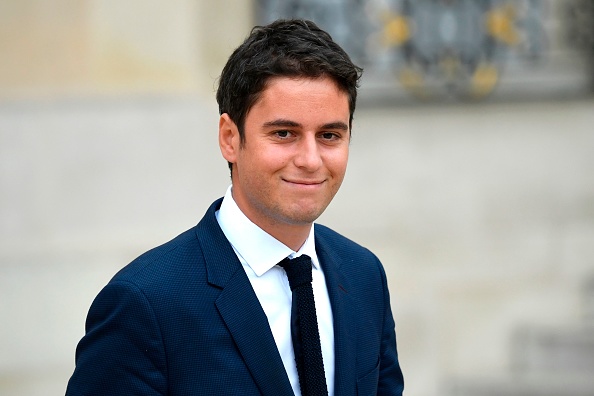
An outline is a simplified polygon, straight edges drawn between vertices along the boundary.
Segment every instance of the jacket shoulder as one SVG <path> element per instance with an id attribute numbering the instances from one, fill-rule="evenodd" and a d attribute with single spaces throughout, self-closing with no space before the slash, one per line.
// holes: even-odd
<path id="1" fill-rule="evenodd" d="M 343 252 L 344 255 L 358 256 L 363 258 L 367 258 L 377 260 L 377 257 L 367 248 L 348 238 L 326 226 L 318 224 L 315 224 L 315 232 L 317 244 L 323 246 L 326 250 Z"/>
<path id="2" fill-rule="evenodd" d="M 134 283 L 142 283 L 142 280 L 148 281 L 153 277 L 161 277 L 167 274 L 174 273 L 186 266 L 186 264 L 192 262 L 196 264 L 196 259 L 202 257 L 200 244 L 196 236 L 196 226 L 180 234 L 171 240 L 161 245 L 151 249 L 139 256 L 115 274 L 111 281 L 126 281 Z"/>

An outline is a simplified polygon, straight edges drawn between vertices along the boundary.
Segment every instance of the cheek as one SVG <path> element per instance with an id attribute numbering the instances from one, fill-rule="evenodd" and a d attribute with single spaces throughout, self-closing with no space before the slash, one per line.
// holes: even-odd
<path id="1" fill-rule="evenodd" d="M 327 165 L 329 170 L 337 177 L 342 179 L 346 171 L 348 160 L 348 149 L 343 151 L 335 152 L 330 155 L 327 160 Z"/>
<path id="2" fill-rule="evenodd" d="M 271 174 L 286 167 L 291 161 L 291 153 L 286 150 L 272 148 L 264 151 L 259 152 L 257 155 L 258 167 L 264 172 Z"/>

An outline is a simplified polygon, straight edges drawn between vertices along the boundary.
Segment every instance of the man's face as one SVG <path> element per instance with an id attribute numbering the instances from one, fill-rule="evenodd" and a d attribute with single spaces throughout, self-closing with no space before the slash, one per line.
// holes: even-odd
<path id="1" fill-rule="evenodd" d="M 245 143 L 240 145 L 238 136 L 232 139 L 232 149 L 226 153 L 222 147 L 224 157 L 233 164 L 233 196 L 239 207 L 251 221 L 266 230 L 268 226 L 278 227 L 284 224 L 297 225 L 309 225 L 322 214 L 340 187 L 346 171 L 350 141 L 348 96 L 328 77 L 316 78 L 299 78 L 275 77 L 270 80 L 258 100 L 248 113 L 245 120 Z"/>

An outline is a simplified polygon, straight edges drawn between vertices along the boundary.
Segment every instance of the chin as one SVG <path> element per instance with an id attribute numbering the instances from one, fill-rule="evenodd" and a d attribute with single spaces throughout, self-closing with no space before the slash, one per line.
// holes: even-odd
<path id="1" fill-rule="evenodd" d="M 312 223 L 320 217 L 323 211 L 318 208 L 310 211 L 299 211 L 298 213 L 294 212 L 287 217 L 290 223 L 297 225 L 308 225 Z"/>

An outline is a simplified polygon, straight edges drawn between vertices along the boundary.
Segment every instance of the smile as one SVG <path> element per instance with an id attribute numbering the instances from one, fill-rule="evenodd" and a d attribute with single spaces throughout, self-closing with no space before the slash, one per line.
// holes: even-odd
<path id="1" fill-rule="evenodd" d="M 283 179 L 285 182 L 295 186 L 300 187 L 309 188 L 307 187 L 314 188 L 320 186 L 324 183 L 324 181 L 302 180 L 291 180 Z"/>

